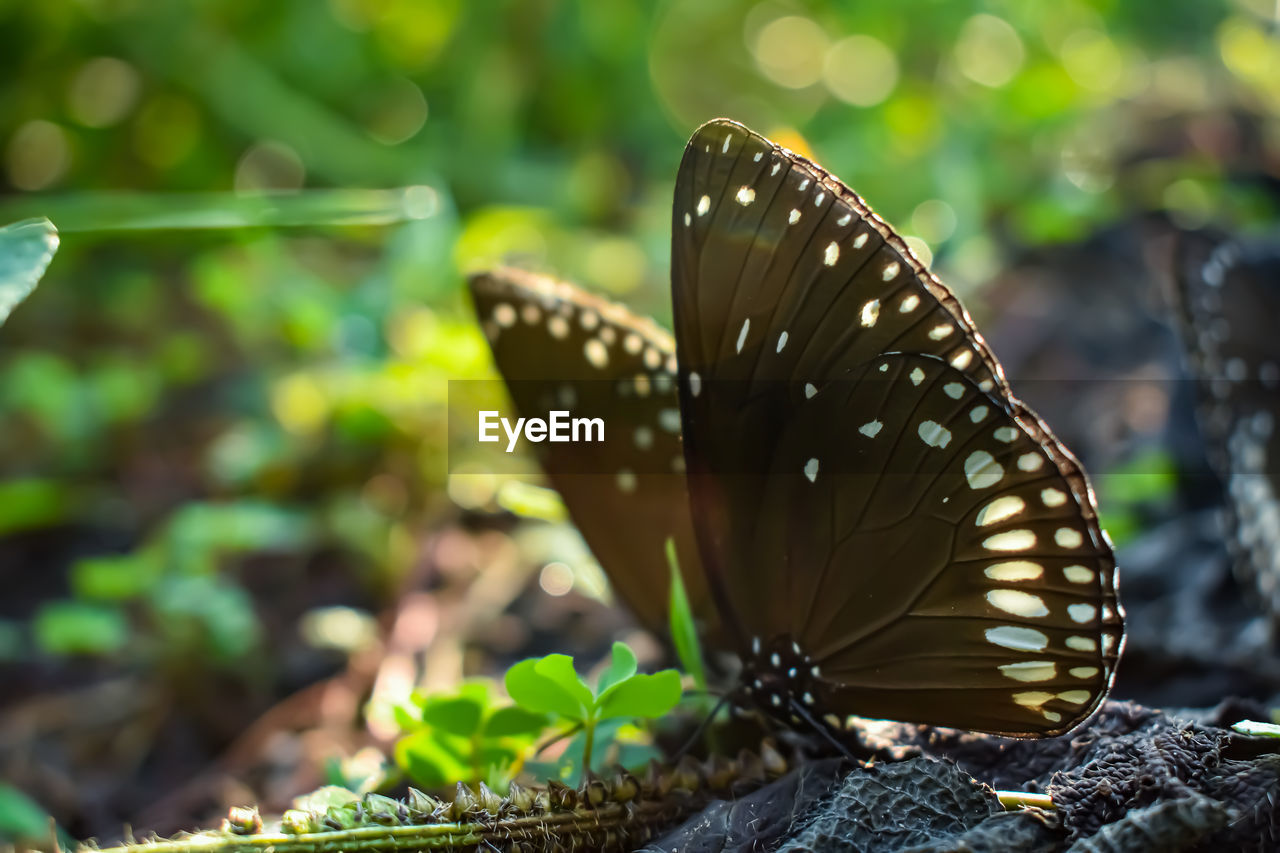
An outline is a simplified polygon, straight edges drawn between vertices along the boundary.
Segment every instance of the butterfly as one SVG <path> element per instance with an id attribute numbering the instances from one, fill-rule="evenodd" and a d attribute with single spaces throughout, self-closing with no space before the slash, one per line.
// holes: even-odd
<path id="1" fill-rule="evenodd" d="M 611 428 L 625 433 L 677 410 L 680 428 L 662 446 L 664 456 L 680 445 L 685 462 L 651 483 L 640 478 L 559 485 L 568 477 L 544 456 L 544 466 L 620 594 L 651 624 L 665 601 L 660 544 L 671 534 L 681 548 L 681 565 L 701 567 L 693 606 L 741 661 L 738 696 L 777 718 L 831 732 L 851 714 L 1027 737 L 1061 734 L 1087 718 L 1108 692 L 1124 637 L 1113 552 L 1098 522 L 1094 498 L 1083 469 L 1040 420 L 1011 394 L 1002 369 L 954 296 L 855 193 L 819 166 L 728 119 L 717 119 L 694 132 L 678 170 L 673 208 L 672 279 L 675 358 L 655 347 L 674 388 L 631 409 L 616 409 Z M 506 270 L 473 277 L 472 290 L 498 363 L 522 412 L 558 381 L 626 389 L 639 369 L 627 335 L 653 328 L 566 285 Z M 566 331 L 521 316 L 530 304 L 570 325 Z M 642 470 L 630 450 L 594 470 Z M 644 471 L 659 476 L 649 456 Z"/>
<path id="2" fill-rule="evenodd" d="M 1218 234 L 1188 233 L 1178 239 L 1175 269 L 1175 292 L 1188 359 L 1200 391 L 1199 421 L 1208 446 L 1210 462 L 1226 487 L 1229 541 L 1240 580 L 1256 592 L 1276 623 L 1280 623 L 1280 479 L 1277 475 L 1280 452 L 1280 347 L 1273 324 L 1280 313 L 1280 243 L 1273 239 L 1232 240 Z"/>

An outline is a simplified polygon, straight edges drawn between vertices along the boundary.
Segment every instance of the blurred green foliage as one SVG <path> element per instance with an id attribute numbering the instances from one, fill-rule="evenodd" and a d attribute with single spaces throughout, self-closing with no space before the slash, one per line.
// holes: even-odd
<path id="1" fill-rule="evenodd" d="M 475 0 L 335 0 L 0 3 L 0 222 L 49 215 L 64 234 L 57 264 L 0 335 L 0 575 L 49 582 L 0 606 L 0 660 L 91 655 L 131 666 L 181 659 L 189 666 L 261 668 L 265 619 L 247 590 L 252 557 L 275 554 L 305 562 L 329 554 L 371 596 L 390 595 L 418 557 L 418 535 L 455 506 L 497 508 L 501 484 L 449 488 L 466 461 L 446 458 L 448 379 L 490 377 L 487 350 L 462 298 L 461 273 L 506 259 L 549 270 L 665 316 L 671 185 L 684 141 L 700 121 L 727 114 L 817 158 L 861 192 L 963 291 L 989 278 L 1010 246 L 1072 239 L 1139 209 L 1166 209 L 1181 224 L 1275 216 L 1272 202 L 1232 174 L 1277 163 L 1280 52 L 1271 0 L 1063 0 L 1054 3 L 833 0 Z"/>
<path id="2" fill-rule="evenodd" d="M 408 706 L 396 708 L 396 720 L 404 734 L 395 745 L 395 761 L 415 786 L 436 788 L 463 781 L 473 784 L 483 781 L 492 789 L 504 792 L 531 752 L 536 738 L 543 734 L 550 721 L 548 715 L 508 704 L 498 705 L 491 683 L 471 680 L 454 692 L 428 695 L 415 691 Z"/>

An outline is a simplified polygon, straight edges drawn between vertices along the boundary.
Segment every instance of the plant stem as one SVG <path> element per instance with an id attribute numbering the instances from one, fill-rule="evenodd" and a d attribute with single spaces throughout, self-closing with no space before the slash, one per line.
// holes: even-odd
<path id="1" fill-rule="evenodd" d="M 583 758 L 583 778 L 586 779 L 586 774 L 590 772 L 594 738 L 594 731 L 596 723 L 595 719 L 590 719 L 584 722 L 585 736 Z"/>

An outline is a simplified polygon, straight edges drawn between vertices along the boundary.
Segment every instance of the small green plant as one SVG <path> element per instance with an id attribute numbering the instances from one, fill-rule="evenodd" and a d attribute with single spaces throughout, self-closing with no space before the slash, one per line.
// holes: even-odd
<path id="1" fill-rule="evenodd" d="M 30 219 L 0 228 L 0 324 L 4 323 L 15 306 L 31 293 L 40 279 L 57 249 L 59 243 L 56 228 L 46 219 Z"/>
<path id="2" fill-rule="evenodd" d="M 668 538 L 665 545 L 670 570 L 669 629 L 676 652 L 682 666 L 692 677 L 699 691 L 707 691 L 707 682 L 701 649 L 697 631 L 678 561 L 674 538 Z"/>
<path id="3" fill-rule="evenodd" d="M 577 770 L 593 767 L 596 736 L 604 724 L 619 724 L 635 718 L 654 719 L 669 713 L 680 701 L 682 689 L 680 675 L 672 668 L 651 674 L 637 674 L 635 654 L 624 643 L 614 642 L 610 664 L 600 677 L 594 693 L 575 671 L 572 657 L 558 654 L 522 661 L 508 670 L 505 680 L 508 693 L 519 706 L 529 711 L 553 716 L 559 724 L 569 724 L 562 736 L 581 735 L 581 757 Z"/>
<path id="4" fill-rule="evenodd" d="M 495 790 L 503 791 L 522 767 L 536 740 L 548 727 L 550 719 L 547 714 L 513 705 L 497 706 L 491 685 L 483 680 L 464 683 L 456 693 L 426 695 L 415 692 L 409 707 L 396 708 L 397 721 L 407 734 L 398 741 L 394 751 L 396 763 L 415 784 L 422 787 L 439 787 L 463 781 L 475 784 L 482 781 Z"/>

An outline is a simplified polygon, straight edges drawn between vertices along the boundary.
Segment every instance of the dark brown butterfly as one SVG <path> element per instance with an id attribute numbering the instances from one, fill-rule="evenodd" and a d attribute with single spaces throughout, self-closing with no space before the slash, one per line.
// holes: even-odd
<path id="1" fill-rule="evenodd" d="M 539 460 L 589 547 L 606 571 L 617 594 L 646 627 L 661 634 L 666 628 L 669 588 L 665 542 L 672 537 L 691 605 L 702 618 L 704 632 L 714 632 L 715 620 L 700 567 L 688 509 L 673 340 L 667 331 L 617 305 L 551 278 L 509 267 L 473 275 L 470 282 L 475 308 L 518 412 L 523 416 L 544 416 L 551 410 L 573 411 L 575 417 L 601 417 L 606 425 L 604 443 L 536 444 Z"/>
<path id="2" fill-rule="evenodd" d="M 1219 235 L 1194 233 L 1181 236 L 1175 273 L 1183 337 L 1190 365 L 1200 387 L 1200 421 L 1212 464 L 1224 484 L 1230 543 L 1240 579 L 1257 593 L 1276 626 L 1280 624 L 1280 424 L 1280 342 L 1275 326 L 1280 313 L 1280 243 L 1274 239 L 1231 240 Z"/>
<path id="3" fill-rule="evenodd" d="M 565 494 L 568 508 L 622 595 L 652 615 L 665 604 L 662 564 L 656 557 L 667 532 L 696 536 L 700 565 L 723 633 L 742 661 L 741 694 L 779 718 L 837 727 L 850 714 L 1025 736 L 1060 734 L 1084 720 L 1108 692 L 1123 635 L 1113 561 L 1084 472 L 1041 421 L 1010 394 L 1001 369 L 959 303 L 858 196 L 818 166 L 731 121 L 717 119 L 693 134 L 677 176 L 673 224 L 672 285 L 685 476 L 652 492 L 667 511 L 633 513 L 631 499 L 602 477 Z M 504 271 L 472 280 L 503 376 L 525 378 L 531 371 L 617 380 L 637 368 L 621 343 L 637 321 L 617 313 L 610 341 L 586 327 L 570 344 L 545 324 L 509 322 L 529 304 L 560 312 L 558 300 L 583 301 L 580 293 Z M 638 408 L 624 417 L 625 429 L 657 417 Z M 532 394 L 512 391 L 523 412 Z M 687 480 L 688 507 L 674 505 Z M 562 493 L 556 462 L 547 469 Z"/>

